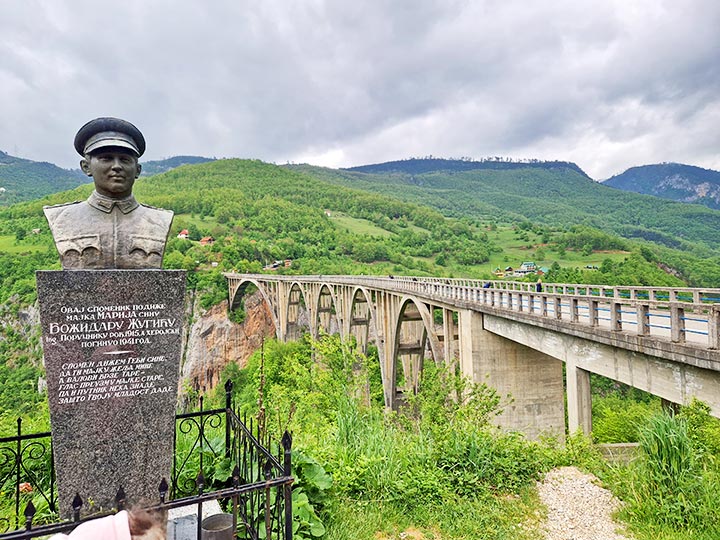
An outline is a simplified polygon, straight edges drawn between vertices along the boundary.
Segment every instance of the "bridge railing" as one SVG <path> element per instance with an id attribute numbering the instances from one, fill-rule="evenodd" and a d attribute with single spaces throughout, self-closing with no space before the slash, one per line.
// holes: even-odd
<path id="1" fill-rule="evenodd" d="M 615 286 L 584 284 L 540 283 L 499 280 L 478 280 L 462 278 L 446 278 L 411 276 L 362 276 L 314 275 L 310 276 L 225 274 L 231 280 L 253 279 L 305 283 L 316 282 L 360 286 L 416 295 L 441 300 L 451 304 L 457 301 L 473 303 L 498 309 L 508 310 L 620 332 L 630 332 L 640 336 L 650 336 L 715 350 L 720 347 L 720 289 L 698 288 L 630 286 Z"/>
<path id="2" fill-rule="evenodd" d="M 666 338 L 675 343 L 685 343 L 717 349 L 720 344 L 720 289 L 610 286 L 577 284 L 542 284 L 523 282 L 394 277 L 384 281 L 401 284 L 399 288 L 419 294 L 439 295 L 455 300 L 461 300 L 498 308 L 527 313 L 615 331 L 628 331 L 640 335 Z"/>

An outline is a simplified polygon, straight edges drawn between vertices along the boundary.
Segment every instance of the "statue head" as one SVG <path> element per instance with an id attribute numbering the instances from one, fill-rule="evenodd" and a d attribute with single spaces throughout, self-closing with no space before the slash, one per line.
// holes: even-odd
<path id="1" fill-rule="evenodd" d="M 93 177 L 96 191 L 102 196 L 119 199 L 130 196 L 134 182 L 139 176 L 142 168 L 137 159 L 145 152 L 145 141 L 141 132 L 132 124 L 124 120 L 108 117 L 103 117 L 92 120 L 84 125 L 77 133 L 74 143 L 75 148 L 83 157 L 80 163 L 81 169 L 89 176 Z"/>

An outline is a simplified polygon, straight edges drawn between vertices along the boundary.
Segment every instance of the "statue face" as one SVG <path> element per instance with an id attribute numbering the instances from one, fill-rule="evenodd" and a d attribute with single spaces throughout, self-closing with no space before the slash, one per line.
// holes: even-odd
<path id="1" fill-rule="evenodd" d="M 80 164 L 83 171 L 94 179 L 96 191 L 102 195 L 113 198 L 125 198 L 131 194 L 134 182 L 140 175 L 141 167 L 133 153 L 120 148 L 109 147 L 90 154 L 89 159 L 83 159 Z"/>

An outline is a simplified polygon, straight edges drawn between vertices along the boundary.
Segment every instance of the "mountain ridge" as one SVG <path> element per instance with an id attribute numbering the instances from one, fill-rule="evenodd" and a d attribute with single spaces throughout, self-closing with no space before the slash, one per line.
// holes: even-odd
<path id="1" fill-rule="evenodd" d="M 545 169 L 570 169 L 590 178 L 577 164 L 571 162 L 554 160 L 548 161 L 534 159 L 522 160 L 514 160 L 499 157 L 487 158 L 481 160 L 428 157 L 424 158 L 411 158 L 345 168 L 341 170 L 370 173 L 389 173 L 396 172 L 412 174 L 419 174 L 441 170 L 458 171 L 481 170 L 513 170 L 530 168 Z"/>
<path id="2" fill-rule="evenodd" d="M 714 209 L 720 209 L 720 172 L 695 166 L 670 162 L 665 163 L 645 165 L 633 167 L 604 181 L 603 184 L 621 190 L 645 194 L 676 201 L 704 205 Z"/>
<path id="3" fill-rule="evenodd" d="M 0 206 L 5 206 L 27 200 L 31 200 L 55 192 L 71 189 L 88 181 L 87 176 L 80 171 L 63 169 L 49 162 L 38 162 L 13 156 L 0 150 Z"/>
<path id="4" fill-rule="evenodd" d="M 580 223 L 629 238 L 639 238 L 675 248 L 685 248 L 684 241 L 699 242 L 714 250 L 716 233 L 720 228 L 720 212 L 700 205 L 677 202 L 615 189 L 593 180 L 572 168 L 545 169 L 536 167 L 516 168 L 512 170 L 482 169 L 458 170 L 438 169 L 423 173 L 392 172 L 384 173 L 369 173 L 344 169 L 336 170 L 305 165 L 285 165 L 294 169 L 338 185 L 351 186 L 431 206 L 447 216 L 500 220 L 526 220 L 557 226 L 569 227 Z"/>

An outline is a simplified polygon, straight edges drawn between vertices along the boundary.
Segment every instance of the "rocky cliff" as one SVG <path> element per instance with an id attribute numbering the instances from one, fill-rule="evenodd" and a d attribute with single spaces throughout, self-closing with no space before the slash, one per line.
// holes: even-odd
<path id="1" fill-rule="evenodd" d="M 229 320 L 227 302 L 216 305 L 207 310 L 201 310 L 197 299 L 190 299 L 192 308 L 186 343 L 184 350 L 181 372 L 181 388 L 192 389 L 196 391 L 209 390 L 221 382 L 220 377 L 225 366 L 231 362 L 237 362 L 242 368 L 251 354 L 260 347 L 264 338 L 274 337 L 275 331 L 270 313 L 260 294 L 256 293 L 247 297 L 245 303 L 246 318 L 242 324 L 237 324 Z"/>
<path id="2" fill-rule="evenodd" d="M 605 181 L 604 184 L 618 189 L 651 195 L 682 202 L 697 203 L 716 209 L 720 209 L 720 172 L 688 165 L 673 163 L 657 164 L 634 167 Z"/>

